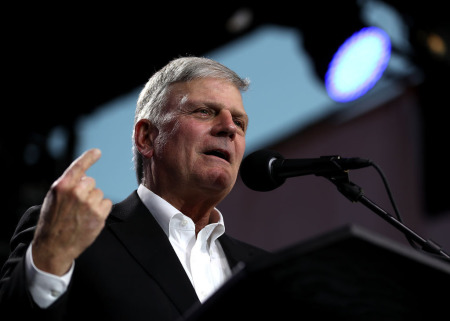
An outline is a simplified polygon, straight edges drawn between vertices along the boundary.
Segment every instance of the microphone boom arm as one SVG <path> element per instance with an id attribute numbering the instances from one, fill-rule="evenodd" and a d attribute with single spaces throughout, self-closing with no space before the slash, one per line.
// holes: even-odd
<path id="1" fill-rule="evenodd" d="M 439 245 L 431 240 L 427 240 L 423 238 L 383 209 L 365 196 L 361 188 L 349 180 L 348 173 L 347 171 L 340 171 L 338 172 L 330 173 L 329 175 L 325 174 L 320 175 L 331 181 L 344 196 L 353 202 L 359 202 L 364 205 L 399 230 L 405 234 L 408 239 L 411 239 L 418 243 L 425 252 L 433 254 L 450 263 L 450 255 L 444 252 Z"/>

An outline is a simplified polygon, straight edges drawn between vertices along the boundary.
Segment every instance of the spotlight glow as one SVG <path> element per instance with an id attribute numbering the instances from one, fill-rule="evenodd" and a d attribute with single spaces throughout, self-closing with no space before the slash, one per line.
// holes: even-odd
<path id="1" fill-rule="evenodd" d="M 366 27 L 355 33 L 343 43 L 333 57 L 329 65 L 328 70 L 325 76 L 325 85 L 328 95 L 334 100 L 338 102 L 348 102 L 359 98 L 375 85 L 382 75 L 388 64 L 391 52 L 391 43 L 388 34 L 382 29 L 375 27 Z"/>

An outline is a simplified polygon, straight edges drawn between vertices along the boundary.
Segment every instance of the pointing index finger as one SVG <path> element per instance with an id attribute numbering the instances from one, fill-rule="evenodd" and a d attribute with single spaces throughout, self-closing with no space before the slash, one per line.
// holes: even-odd
<path id="1" fill-rule="evenodd" d="M 101 157 L 101 152 L 98 148 L 94 148 L 86 151 L 79 157 L 75 160 L 72 163 L 67 170 L 65 174 L 71 176 L 73 179 L 78 180 L 85 175 L 86 171 Z"/>

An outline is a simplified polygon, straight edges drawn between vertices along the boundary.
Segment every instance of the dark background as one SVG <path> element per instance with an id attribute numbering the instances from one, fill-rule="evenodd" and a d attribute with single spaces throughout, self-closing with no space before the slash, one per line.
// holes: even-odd
<path id="1" fill-rule="evenodd" d="M 28 4 L 7 5 L 2 9 L 3 97 L 3 110 L 0 147 L 3 184 L 0 236 L 2 259 L 7 255 L 7 245 L 20 216 L 27 207 L 41 202 L 50 185 L 76 156 L 73 152 L 77 139 L 73 126 L 79 116 L 92 112 L 102 104 L 145 83 L 152 73 L 173 58 L 186 55 L 202 55 L 237 38 L 263 24 L 276 24 L 299 28 L 309 40 L 305 44 L 325 45 L 333 40 L 315 41 L 313 37 L 322 35 L 326 27 L 334 26 L 331 30 L 350 29 L 359 23 L 355 17 L 358 13 L 357 1 L 330 1 L 303 5 L 300 9 L 297 4 L 263 5 L 218 5 L 202 6 L 190 3 L 146 5 L 116 3 L 103 6 L 95 5 L 60 4 L 56 5 Z M 423 82 L 411 89 L 415 115 L 420 123 L 420 135 L 414 138 L 418 143 L 420 155 L 418 166 L 423 182 L 418 193 L 423 199 L 423 206 L 418 211 L 427 218 L 448 217 L 449 207 L 447 200 L 449 174 L 446 165 L 447 140 L 445 111 L 448 107 L 448 73 L 450 69 L 449 54 L 437 58 L 427 50 L 425 40 L 427 35 L 438 31 L 448 39 L 449 31 L 447 12 L 443 1 L 430 0 L 422 2 L 386 1 L 400 13 L 409 29 L 410 41 L 414 50 L 408 54 L 423 72 Z M 69 134 L 69 142 L 64 154 L 56 158 L 47 151 L 46 142 L 49 132 L 57 126 L 64 126 Z M 239 31 L 231 32 L 226 26 L 230 17 L 244 7 L 254 14 L 251 24 Z M 38 149 L 38 157 L 32 165 L 26 162 L 24 156 L 30 145 Z M 325 47 L 317 47 L 314 54 L 318 59 L 326 51 Z"/>

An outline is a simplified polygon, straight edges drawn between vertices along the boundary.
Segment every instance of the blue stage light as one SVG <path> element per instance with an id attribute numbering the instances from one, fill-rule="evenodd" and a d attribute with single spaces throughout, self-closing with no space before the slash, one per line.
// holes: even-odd
<path id="1" fill-rule="evenodd" d="M 375 85 L 382 75 L 388 64 L 391 52 L 391 44 L 390 39 L 387 33 L 381 29 L 376 27 L 366 27 L 355 33 L 342 44 L 332 58 L 325 76 L 325 85 L 328 95 L 334 100 L 338 102 L 348 102 L 359 98 Z"/>

